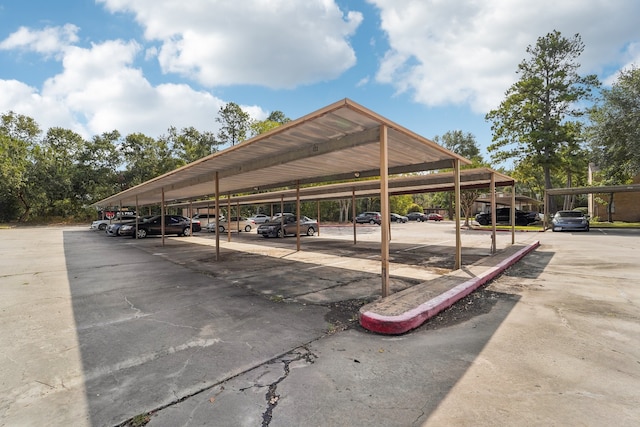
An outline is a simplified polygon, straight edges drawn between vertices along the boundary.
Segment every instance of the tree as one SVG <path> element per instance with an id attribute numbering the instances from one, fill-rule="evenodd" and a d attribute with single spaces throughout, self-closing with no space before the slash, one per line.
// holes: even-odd
<path id="1" fill-rule="evenodd" d="M 472 161 L 472 164 L 468 166 L 463 166 L 463 168 L 474 168 L 484 166 L 484 161 L 481 154 L 474 135 L 470 133 L 465 134 L 459 130 L 446 132 L 442 137 L 436 136 L 433 140 L 446 148 Z M 461 195 L 460 208 L 465 219 L 464 226 L 469 227 L 469 220 L 473 213 L 473 208 L 476 200 L 482 192 L 476 189 L 471 190 L 465 190 L 461 191 Z M 451 193 L 448 193 L 444 202 L 449 212 L 449 217 L 453 219 L 453 202 Z"/>
<path id="2" fill-rule="evenodd" d="M 265 133 L 282 125 L 289 122 L 291 120 L 285 116 L 283 112 L 279 111 L 273 111 L 265 120 L 257 121 L 252 121 L 250 125 L 251 136 L 255 136 L 260 134 Z"/>
<path id="3" fill-rule="evenodd" d="M 517 72 L 521 75 L 520 79 L 506 91 L 506 98 L 497 109 L 489 112 L 485 118 L 492 122 L 493 144 L 488 147 L 494 161 L 502 161 L 510 159 L 525 160 L 541 167 L 544 177 L 545 189 L 552 188 L 552 170 L 562 167 L 562 151 L 567 145 L 580 143 L 579 124 L 576 120 L 584 115 L 585 111 L 579 102 L 591 99 L 591 91 L 600 85 L 595 75 L 580 76 L 577 72 L 580 66 L 576 60 L 585 48 L 578 33 L 571 39 L 563 38 L 558 30 L 538 39 L 535 46 L 529 46 L 526 50 L 530 57 L 519 64 Z M 547 207 L 549 211 L 555 211 L 555 205 Z"/>
<path id="4" fill-rule="evenodd" d="M 211 132 L 200 132 L 193 127 L 183 128 L 179 134 L 175 127 L 170 127 L 168 131 L 168 136 L 164 137 L 169 145 L 173 147 L 178 158 L 186 163 L 190 163 L 199 159 L 207 156 L 217 151 L 217 147 L 219 143 Z"/>
<path id="5" fill-rule="evenodd" d="M 28 200 L 28 194 L 31 185 L 28 178 L 32 165 L 32 151 L 41 132 L 36 122 L 30 117 L 9 112 L 0 116 L 0 204 L 2 208 L 0 212 L 0 220 L 12 220 L 16 218 L 23 222 L 29 214 L 31 207 Z"/>
<path id="6" fill-rule="evenodd" d="M 43 216 L 57 216 L 68 217 L 74 215 L 82 204 L 80 195 L 83 178 L 80 174 L 76 173 L 78 161 L 86 142 L 79 134 L 64 128 L 55 127 L 48 130 L 39 147 L 34 151 L 35 169 L 34 177 L 38 187 L 43 193 L 39 201 L 39 214 Z"/>
<path id="7" fill-rule="evenodd" d="M 119 191 L 118 181 L 119 171 L 124 163 L 123 155 L 118 148 L 121 142 L 121 134 L 116 130 L 94 136 L 91 140 L 86 142 L 79 156 L 76 171 L 78 176 L 77 180 L 79 183 L 79 197 L 87 204 L 100 200 L 113 194 Z"/>
<path id="8" fill-rule="evenodd" d="M 221 144 L 228 144 L 232 146 L 245 140 L 250 129 L 250 124 L 251 120 L 249 114 L 242 110 L 242 108 L 236 103 L 231 102 L 222 107 L 221 107 L 216 118 L 216 122 L 220 123 L 221 127 L 217 136 Z"/>
<path id="9" fill-rule="evenodd" d="M 631 178 L 640 173 L 640 69 L 634 66 L 629 69 L 621 71 L 616 81 L 611 88 L 602 91 L 602 102 L 590 111 L 592 125 L 589 129 L 592 150 L 594 154 L 594 160 L 599 166 L 605 184 L 623 184 L 629 182 Z"/>
<path id="10" fill-rule="evenodd" d="M 175 169 L 179 165 L 180 161 L 172 156 L 172 151 L 167 139 L 162 139 L 156 140 L 141 133 L 127 134 L 127 136 L 122 144 L 121 149 L 123 153 L 126 166 L 126 170 L 122 175 L 120 181 L 121 191 L 141 183 Z"/>

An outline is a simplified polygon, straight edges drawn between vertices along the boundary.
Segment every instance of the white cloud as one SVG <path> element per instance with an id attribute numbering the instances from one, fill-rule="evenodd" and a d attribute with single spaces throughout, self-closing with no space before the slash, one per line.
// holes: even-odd
<path id="1" fill-rule="evenodd" d="M 79 29 L 75 25 L 67 24 L 61 27 L 48 27 L 42 30 L 35 31 L 25 27 L 21 27 L 0 43 L 0 49 L 6 50 L 17 49 L 21 49 L 47 55 L 57 54 L 63 50 L 69 45 L 77 42 L 78 38 L 77 33 Z"/>
<path id="2" fill-rule="evenodd" d="M 109 41 L 93 45 L 88 49 L 77 47 L 68 47 L 61 53 L 63 71 L 45 81 L 40 91 L 15 80 L 0 80 L 0 111 L 13 111 L 35 118 L 43 130 L 53 127 L 62 127 L 74 130 L 86 138 L 116 129 L 124 135 L 140 131 L 154 138 L 162 134 L 171 126 L 179 128 L 193 126 L 202 131 L 216 129 L 215 117 L 219 108 L 226 103 L 206 92 L 194 90 L 187 85 L 171 84 L 152 86 L 139 69 L 133 67 L 134 60 L 142 49 L 136 42 Z"/>
<path id="3" fill-rule="evenodd" d="M 134 13 L 137 22 L 144 28 L 146 39 L 161 42 L 158 58 L 164 73 L 176 73 L 191 78 L 206 86 L 218 86 L 243 84 L 260 85 L 272 88 L 292 88 L 301 85 L 334 79 L 356 63 L 356 56 L 348 41 L 362 21 L 362 15 L 358 12 L 343 13 L 333 0 L 307 0 L 300 2 L 285 0 L 244 0 L 239 2 L 202 0 L 191 0 L 187 2 L 158 2 L 154 0 L 99 0 L 109 11 Z"/>
<path id="4" fill-rule="evenodd" d="M 484 113 L 497 106 L 504 97 L 504 92 L 518 77 L 515 73 L 518 64 L 527 57 L 526 46 L 535 45 L 537 38 L 558 29 L 566 38 L 579 32 L 586 47 L 579 60 L 583 65 L 580 73 L 606 73 L 607 68 L 618 68 L 627 62 L 631 47 L 624 44 L 630 41 L 640 41 L 637 29 L 637 18 L 640 14 L 640 3 L 623 0 L 540 0 L 534 3 L 528 0 L 460 1 L 420 0 L 367 0 L 379 9 L 383 29 L 387 34 L 390 47 L 381 62 L 376 78 L 379 82 L 393 85 L 397 91 L 411 93 L 416 101 L 429 106 L 458 105 L 470 105 L 475 112 Z M 633 61 L 639 59 L 636 51 Z"/>

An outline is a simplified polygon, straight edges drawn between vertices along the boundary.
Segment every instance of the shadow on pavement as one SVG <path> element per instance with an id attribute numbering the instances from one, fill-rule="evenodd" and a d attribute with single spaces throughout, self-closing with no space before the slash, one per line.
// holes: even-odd
<path id="1" fill-rule="evenodd" d="M 350 288 L 339 296 L 344 300 L 374 299 L 379 291 L 379 275 L 333 267 L 315 268 L 314 264 L 223 250 L 223 262 L 213 262 L 212 247 L 193 244 L 188 238 L 171 240 L 163 247 L 159 238 L 138 241 L 75 231 L 64 233 L 64 252 L 84 372 L 85 386 L 92 426 L 118 425 L 137 415 L 164 408 L 151 420 L 167 426 L 172 416 L 185 423 L 183 409 L 192 411 L 190 419 L 217 417 L 239 424 L 253 415 L 261 424 L 267 411 L 284 425 L 333 425 L 355 411 L 378 407 L 392 410 L 386 414 L 404 422 L 407 418 L 423 419 L 451 389 L 480 352 L 517 301 L 516 296 L 482 292 L 468 297 L 461 307 L 453 307 L 411 333 L 391 340 L 357 328 L 336 332 L 326 320 L 336 300 L 329 297 L 306 298 Z M 298 366 L 311 368 L 292 371 L 277 384 L 281 399 L 276 408 L 264 398 L 265 372 L 301 347 L 314 355 L 297 359 Z M 220 391 L 217 401 L 235 400 L 235 405 L 201 405 L 200 410 L 190 407 Z M 374 425 L 376 421 L 365 416 L 349 425 Z M 249 386 L 261 391 L 258 405 L 247 392 Z M 329 243 L 327 251 L 335 251 L 337 245 Z M 397 286 L 411 286 L 411 279 Z M 318 405 L 327 407 L 319 414 Z"/>

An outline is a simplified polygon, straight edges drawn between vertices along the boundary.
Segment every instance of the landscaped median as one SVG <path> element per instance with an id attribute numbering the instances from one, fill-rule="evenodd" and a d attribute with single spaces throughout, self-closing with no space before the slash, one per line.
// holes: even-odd
<path id="1" fill-rule="evenodd" d="M 447 275 L 414 286 L 362 307 L 359 313 L 360 324 L 366 329 L 376 333 L 392 335 L 402 334 L 421 325 L 429 319 L 496 277 L 527 254 L 539 246 L 539 240 L 529 245 L 514 245 L 492 256 L 486 258 L 470 266 L 465 266 L 464 270 L 457 270 Z"/>

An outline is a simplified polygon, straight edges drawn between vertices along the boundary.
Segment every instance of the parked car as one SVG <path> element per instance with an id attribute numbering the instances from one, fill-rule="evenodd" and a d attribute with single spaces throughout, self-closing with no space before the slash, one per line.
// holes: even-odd
<path id="1" fill-rule="evenodd" d="M 443 216 L 437 213 L 430 213 L 427 215 L 427 219 L 433 221 L 441 221 L 443 220 Z"/>
<path id="2" fill-rule="evenodd" d="M 298 223 L 296 215 L 284 213 L 284 218 L 276 217 L 273 218 L 269 221 L 258 226 L 257 233 L 265 238 L 270 237 L 284 237 L 288 235 L 297 235 Z M 313 236 L 318 229 L 318 225 L 317 221 L 302 215 L 300 223 L 300 233 L 309 236 Z"/>
<path id="3" fill-rule="evenodd" d="M 94 230 L 105 231 L 109 225 L 128 221 L 135 220 L 136 216 L 135 211 L 124 210 L 122 211 L 113 211 L 109 210 L 109 211 L 100 212 L 100 216 L 104 218 L 92 222 L 89 229 Z"/>
<path id="4" fill-rule="evenodd" d="M 407 217 L 409 221 L 415 221 L 420 222 L 427 221 L 428 219 L 427 215 L 421 212 L 410 212 L 405 216 Z"/>
<path id="5" fill-rule="evenodd" d="M 556 212 L 552 220 L 552 232 L 561 231 L 584 231 L 588 232 L 590 227 L 588 218 L 582 211 L 566 210 Z"/>
<path id="6" fill-rule="evenodd" d="M 269 216 L 265 214 L 256 214 L 252 216 L 247 219 L 254 221 L 255 224 L 261 224 L 267 222 L 271 219 L 270 216 Z"/>
<path id="7" fill-rule="evenodd" d="M 537 221 L 537 213 L 533 212 L 526 212 L 516 209 L 515 214 L 515 223 L 519 226 L 525 226 Z M 496 223 L 505 223 L 510 224 L 510 207 L 496 208 Z M 490 212 L 481 212 L 476 215 L 475 220 L 481 225 L 490 225 L 492 220 Z"/>
<path id="8" fill-rule="evenodd" d="M 120 232 L 121 225 L 132 224 L 135 226 L 135 220 L 129 220 L 131 221 L 115 222 L 108 225 L 105 231 L 108 236 L 116 237 L 121 235 Z M 148 215 L 150 216 L 145 216 L 138 219 L 139 224 L 140 223 L 144 222 L 153 217 L 153 215 Z"/>
<path id="9" fill-rule="evenodd" d="M 179 236 L 187 236 L 191 234 L 191 229 L 195 232 L 201 231 L 201 224 L 190 219 L 179 215 L 165 215 L 165 235 L 175 234 Z M 138 238 L 144 238 L 149 235 L 161 235 L 161 223 L 162 217 L 158 215 L 150 218 L 146 221 L 138 224 Z M 136 222 L 122 225 L 119 230 L 120 235 L 129 235 L 135 238 L 136 228 Z"/>
<path id="10" fill-rule="evenodd" d="M 408 217 L 406 216 L 400 215 L 395 213 L 391 213 L 390 216 L 390 220 L 391 222 L 404 223 L 408 222 Z"/>
<path id="11" fill-rule="evenodd" d="M 357 223 L 368 223 L 373 225 L 374 224 L 380 225 L 381 223 L 381 216 L 380 212 L 363 212 L 356 216 L 355 221 Z"/>
<path id="12" fill-rule="evenodd" d="M 223 233 L 230 229 L 232 230 L 250 232 L 257 225 L 254 221 L 250 219 L 242 217 L 239 218 L 235 217 L 231 217 L 229 221 L 223 220 L 218 223 L 214 222 L 207 223 L 206 230 L 209 232 L 214 232 L 218 231 L 221 233 Z"/>
<path id="13" fill-rule="evenodd" d="M 106 230 L 109 225 L 113 223 L 113 220 L 105 219 L 103 220 L 97 220 L 92 222 L 90 226 L 90 229 L 95 231 L 96 230 L 102 231 Z"/>
<path id="14" fill-rule="evenodd" d="M 199 220 L 201 224 L 202 227 L 203 223 L 205 225 L 216 221 L 216 214 L 212 213 L 197 213 L 199 214 L 194 214 L 192 217 L 193 220 Z M 220 220 L 222 221 L 226 220 L 223 214 L 220 214 Z"/>

